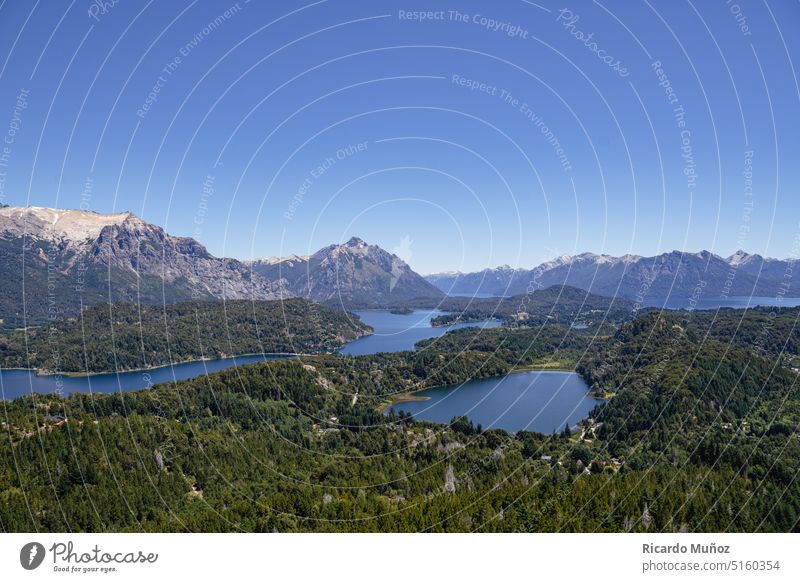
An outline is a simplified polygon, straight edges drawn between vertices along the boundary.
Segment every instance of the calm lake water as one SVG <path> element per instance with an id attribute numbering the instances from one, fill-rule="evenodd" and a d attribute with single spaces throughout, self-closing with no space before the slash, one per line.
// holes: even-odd
<path id="1" fill-rule="evenodd" d="M 476 426 L 479 422 L 483 428 L 500 428 L 512 432 L 526 430 L 549 434 L 554 431 L 561 431 L 567 423 L 572 427 L 585 417 L 601 401 L 586 395 L 589 388 L 580 376 L 571 372 L 533 371 L 513 373 L 506 376 L 472 380 L 460 385 L 440 387 L 418 392 L 418 396 L 427 396 L 430 400 L 396 403 L 392 408 L 397 412 L 404 411 L 412 414 L 416 419 L 442 423 L 450 422 L 455 416 L 466 415 Z"/>
<path id="2" fill-rule="evenodd" d="M 339 351 L 344 354 L 356 355 L 413 350 L 415 343 L 421 340 L 442 336 L 449 330 L 470 326 L 493 327 L 500 325 L 499 321 L 457 324 L 452 326 L 434 327 L 430 325 L 431 319 L 446 312 L 426 309 L 416 310 L 409 314 L 393 314 L 386 311 L 373 310 L 356 312 L 363 322 L 371 326 L 376 332 L 372 335 L 363 337 L 347 344 Z"/>
<path id="3" fill-rule="evenodd" d="M 64 376 L 38 375 L 28 370 L 0 370 L 0 399 L 11 399 L 34 392 L 39 393 L 59 393 L 66 395 L 73 392 L 93 393 L 128 392 L 161 383 L 192 378 L 236 366 L 267 360 L 283 358 L 287 356 L 252 355 L 239 357 L 183 363 L 141 371 L 101 374 L 90 376 Z M 348 344 L 340 351 L 345 354 L 358 355 L 395 351 L 412 350 L 417 341 L 441 336 L 451 329 L 473 325 L 493 327 L 501 323 L 496 321 L 440 327 L 430 327 L 430 320 L 444 312 L 436 310 L 417 310 L 409 314 L 397 315 L 384 311 L 365 311 L 357 312 L 365 322 L 375 329 L 375 334 L 357 340 Z"/>
<path id="4" fill-rule="evenodd" d="M 285 358 L 287 356 L 252 355 L 248 356 L 183 363 L 140 371 L 101 374 L 89 376 L 67 376 L 37 375 L 29 370 L 0 370 L 0 399 L 11 399 L 34 392 L 43 394 L 60 392 L 63 396 L 72 392 L 97 393 L 128 392 L 161 383 L 187 379 L 236 366 L 262 361 Z"/>

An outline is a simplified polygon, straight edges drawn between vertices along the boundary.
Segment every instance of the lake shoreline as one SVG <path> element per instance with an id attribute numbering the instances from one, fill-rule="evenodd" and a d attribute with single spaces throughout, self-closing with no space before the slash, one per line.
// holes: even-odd
<path id="1" fill-rule="evenodd" d="M 136 372 L 148 372 L 165 368 L 187 364 L 208 362 L 257 356 L 274 357 L 283 357 L 287 359 L 320 354 L 292 353 L 271 352 L 269 353 L 250 353 L 208 358 L 192 358 L 185 360 L 171 362 L 154 366 L 138 368 L 120 368 L 113 370 L 90 372 L 81 372 L 67 371 L 61 372 L 40 368 L 26 368 L 22 367 L 2 368 L 3 371 L 20 371 L 31 372 L 38 377 L 55 377 L 59 376 L 73 378 L 85 378 L 113 374 L 124 374 Z"/>
<path id="2" fill-rule="evenodd" d="M 414 391 L 402 393 L 392 398 L 390 402 L 381 406 L 381 412 L 387 414 L 390 408 L 397 404 L 407 402 L 426 401 L 432 398 L 428 396 L 419 396 L 418 393 L 426 391 L 456 385 L 450 384 L 444 384 L 435 386 L 425 387 Z M 516 373 L 539 372 L 554 372 L 575 374 L 584 379 L 574 368 L 562 367 L 555 368 L 553 367 L 548 368 L 535 366 L 512 369 L 509 373 L 493 376 L 489 376 L 482 378 L 471 378 L 460 384 L 474 380 L 485 380 L 495 378 L 504 378 Z M 596 399 L 607 400 L 594 395 L 590 389 L 585 395 Z"/>
<path id="3" fill-rule="evenodd" d="M 417 393 L 427 390 L 429 388 L 424 388 L 417 391 L 403 393 L 395 396 L 387 403 L 381 407 L 381 414 L 388 414 L 394 405 L 406 402 L 428 401 L 432 398 L 425 396 L 418 396 Z"/>
<path id="4" fill-rule="evenodd" d="M 479 318 L 473 319 L 469 318 L 467 319 L 458 319 L 453 321 L 441 322 L 443 323 L 431 321 L 431 327 L 436 328 L 444 328 L 457 325 L 479 324 L 483 323 L 496 322 L 503 325 L 504 320 L 500 318 Z"/>
<path id="5" fill-rule="evenodd" d="M 549 371 L 558 372 L 562 372 L 577 373 L 575 367 L 558 366 L 536 365 L 527 366 L 516 368 L 510 371 L 509 374 L 533 371 L 544 372 Z"/>
<path id="6" fill-rule="evenodd" d="M 139 367 L 128 367 L 109 370 L 78 371 L 74 370 L 64 371 L 50 369 L 43 367 L 25 367 L 5 368 L 0 371 L 24 375 L 32 380 L 20 378 L 10 387 L 12 394 L 16 389 L 21 395 L 28 394 L 28 382 L 33 382 L 35 392 L 60 392 L 64 383 L 74 386 L 70 391 L 87 393 L 98 390 L 92 386 L 77 384 L 89 382 L 105 385 L 110 380 L 122 382 L 122 391 L 136 390 L 167 381 L 196 377 L 240 365 L 250 365 L 283 358 L 289 359 L 309 356 L 330 354 L 345 357 L 354 357 L 384 352 L 414 351 L 416 345 L 419 341 L 440 337 L 452 329 L 471 325 L 486 326 L 501 325 L 500 321 L 488 321 L 450 325 L 439 327 L 431 325 L 431 319 L 445 313 L 436 309 L 427 310 L 415 309 L 410 313 L 393 314 L 384 309 L 354 311 L 366 329 L 333 351 L 326 350 L 313 353 L 262 352 L 215 356 L 195 357 Z M 380 408 L 386 410 L 399 403 L 414 401 L 427 398 L 410 393 L 398 395 Z M 186 370 L 180 370 L 184 366 L 195 366 L 192 375 L 186 375 Z M 239 357 L 251 361 L 238 362 Z M 121 389 L 115 385 L 114 391 Z"/>

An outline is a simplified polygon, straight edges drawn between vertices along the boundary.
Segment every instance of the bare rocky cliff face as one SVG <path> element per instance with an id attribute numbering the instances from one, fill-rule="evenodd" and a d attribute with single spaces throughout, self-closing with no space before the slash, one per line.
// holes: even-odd
<path id="1" fill-rule="evenodd" d="M 52 315 L 60 316 L 77 314 L 81 308 L 101 300 L 155 303 L 192 299 L 277 299 L 289 296 L 282 282 L 271 281 L 253 273 L 249 266 L 238 260 L 214 257 L 195 239 L 170 236 L 161 228 L 146 222 L 131 213 L 99 214 L 92 212 L 31 207 L 0 207 L 0 299 L 2 327 L 11 327 L 41 323 Z"/>
<path id="2" fill-rule="evenodd" d="M 127 270 L 137 274 L 145 274 L 161 278 L 164 282 L 190 291 L 196 297 L 207 297 L 221 299 L 276 299 L 288 296 L 282 288 L 282 283 L 270 281 L 252 273 L 250 267 L 238 260 L 213 257 L 203 245 L 191 238 L 169 236 L 159 227 L 145 222 L 136 216 L 130 215 L 118 224 L 105 226 L 94 241 L 89 245 L 88 253 L 94 262 L 112 269 Z"/>

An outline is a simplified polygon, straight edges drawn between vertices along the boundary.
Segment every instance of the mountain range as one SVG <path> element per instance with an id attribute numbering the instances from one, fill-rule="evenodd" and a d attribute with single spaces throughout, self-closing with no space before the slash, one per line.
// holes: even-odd
<path id="1" fill-rule="evenodd" d="M 103 214 L 79 210 L 58 210 L 49 208 L 0 206 L 0 327 L 14 328 L 72 315 L 99 301 L 157 304 L 189 300 L 238 299 L 264 300 L 299 297 L 343 307 L 376 307 L 425 300 L 434 302 L 445 295 L 413 271 L 398 257 L 356 238 L 342 245 L 331 245 L 306 258 L 270 259 L 249 262 L 212 256 L 196 239 L 168 235 L 161 227 L 148 223 L 131 213 Z"/>
<path id="2" fill-rule="evenodd" d="M 623 297 L 643 304 L 657 304 L 665 302 L 685 302 L 694 297 L 711 298 L 744 296 L 787 297 L 800 296 L 800 286 L 791 284 L 792 271 L 797 272 L 799 261 L 795 259 L 784 260 L 765 258 L 759 255 L 739 251 L 725 259 L 708 251 L 693 253 L 673 251 L 654 256 L 625 255 L 618 257 L 603 254 L 585 253 L 573 256 L 564 255 L 531 269 L 517 269 L 506 266 L 469 273 L 451 272 L 427 275 L 426 279 L 444 292 L 450 294 L 469 294 L 516 295 L 555 285 L 566 285 L 586 290 L 599 295 Z"/>
<path id="3" fill-rule="evenodd" d="M 202 244 L 191 238 L 174 236 L 130 213 L 102 214 L 79 210 L 0 206 L 0 327 L 15 328 L 75 314 L 100 301 L 158 304 L 192 300 L 241 299 L 264 300 L 297 297 L 348 309 L 404 306 L 435 307 L 448 295 L 481 293 L 504 296 L 525 294 L 556 285 L 566 285 L 608 297 L 621 297 L 645 304 L 656 304 L 669 298 L 686 299 L 698 293 L 703 297 L 736 296 L 798 296 L 797 289 L 790 284 L 792 271 L 798 272 L 798 261 L 770 259 L 740 251 L 725 259 L 707 251 L 696 253 L 671 252 L 652 257 L 629 255 L 618 257 L 588 253 L 558 258 L 528 270 L 503 267 L 472 273 L 443 273 L 421 277 L 396 255 L 355 237 L 343 244 L 331 244 L 310 255 L 245 261 L 212 256 Z"/>

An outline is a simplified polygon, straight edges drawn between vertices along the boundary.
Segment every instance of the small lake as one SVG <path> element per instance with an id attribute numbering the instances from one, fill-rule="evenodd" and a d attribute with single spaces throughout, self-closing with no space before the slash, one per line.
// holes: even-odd
<path id="1" fill-rule="evenodd" d="M 103 393 L 126 392 L 144 388 L 161 383 L 187 379 L 237 366 L 275 359 L 281 359 L 288 356 L 261 355 L 246 356 L 187 362 L 139 371 L 100 374 L 88 376 L 77 376 L 37 375 L 31 370 L 0 370 L 0 399 L 12 399 L 35 392 L 42 394 L 58 393 L 65 395 L 75 392 L 88 393 Z"/>
<path id="2" fill-rule="evenodd" d="M 572 427 L 588 416 L 589 412 L 601 401 L 587 395 L 589 387 L 578 374 L 571 372 L 544 371 L 514 373 L 501 377 L 471 380 L 459 385 L 434 388 L 415 393 L 429 400 L 396 403 L 392 407 L 393 411 L 411 413 L 416 419 L 448 424 L 455 416 L 466 416 L 476 425 L 480 423 L 484 429 L 499 428 L 511 432 L 525 430 L 549 434 L 554 431 L 561 431 L 567 423 Z"/>
<path id="3" fill-rule="evenodd" d="M 408 314 L 393 314 L 388 311 L 381 310 L 355 311 L 362 321 L 374 329 L 374 334 L 360 338 L 347 344 L 339 350 L 341 354 L 354 355 L 363 355 L 381 352 L 392 352 L 413 350 L 416 342 L 441 336 L 448 331 L 462 327 L 475 326 L 487 328 L 501 325 L 500 321 L 493 321 L 455 324 L 450 326 L 432 327 L 430 323 L 433 318 L 446 313 L 439 310 L 422 309 L 414 311 Z"/>

